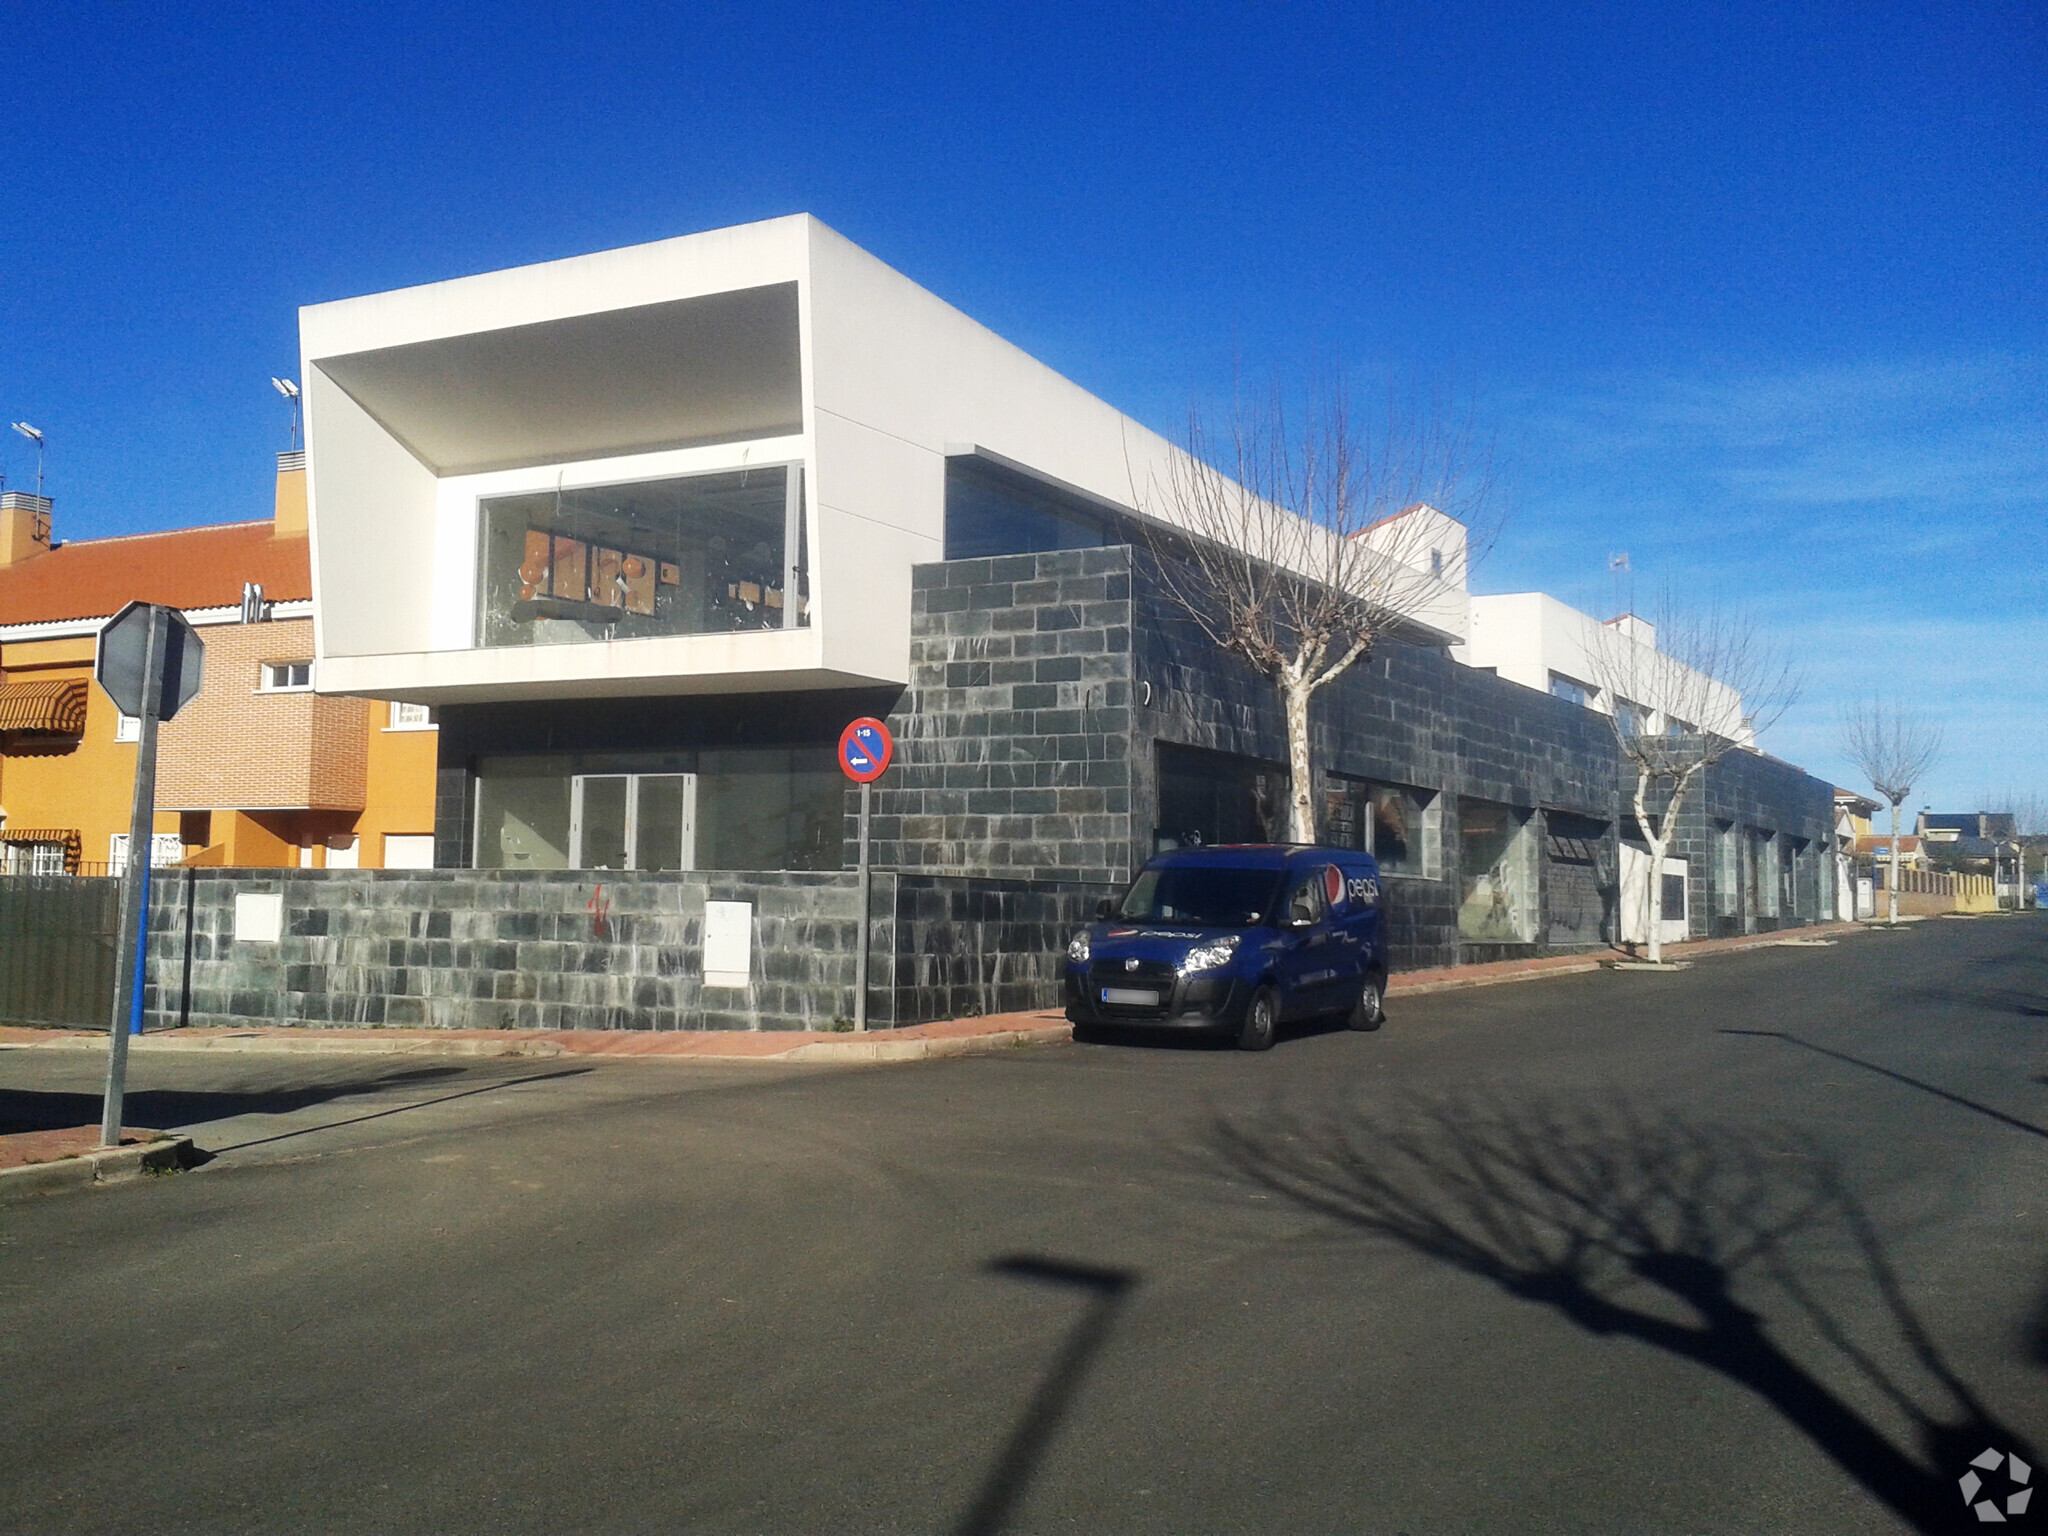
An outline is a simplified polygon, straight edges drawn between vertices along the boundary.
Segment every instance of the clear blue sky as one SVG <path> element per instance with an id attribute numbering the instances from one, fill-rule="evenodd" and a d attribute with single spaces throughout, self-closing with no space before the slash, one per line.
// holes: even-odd
<path id="1" fill-rule="evenodd" d="M 1170 432 L 1193 397 L 1227 389 L 1233 368 L 1462 379 L 1475 387 L 1514 517 L 1479 586 L 1545 590 L 1605 611 L 1610 551 L 1631 552 L 1637 585 L 1751 599 L 1801 650 L 1810 687 L 1767 744 L 1824 775 L 1846 775 L 1832 748 L 1836 710 L 1859 690 L 1903 691 L 1946 719 L 1950 752 L 1924 798 L 1955 807 L 1983 788 L 2048 786 L 2048 10 L 2035 0 L 1962 6 L 1219 5 L 400 6 L 6 7 L 8 161 L 0 174 L 0 412 L 46 429 L 60 537 L 262 516 L 288 417 L 267 381 L 295 369 L 297 305 L 806 210 L 1111 402 Z M 29 445 L 5 433 L 0 460 L 13 487 L 33 483 Z"/>

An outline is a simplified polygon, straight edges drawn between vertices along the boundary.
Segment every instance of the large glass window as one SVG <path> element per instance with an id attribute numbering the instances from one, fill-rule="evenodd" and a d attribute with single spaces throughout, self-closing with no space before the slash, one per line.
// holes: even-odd
<path id="1" fill-rule="evenodd" d="M 1735 916 L 1739 911 L 1741 876 L 1741 861 L 1738 828 L 1732 823 L 1716 821 L 1714 836 L 1715 864 L 1714 888 L 1716 913 L 1722 916 Z"/>
<path id="2" fill-rule="evenodd" d="M 1549 675 L 1549 690 L 1551 695 L 1582 707 L 1592 707 L 1597 701 L 1599 690 L 1593 686 L 1553 670 Z"/>
<path id="3" fill-rule="evenodd" d="M 1050 487 L 976 459 L 960 456 L 947 460 L 944 556 L 948 560 L 1103 546 L 1112 542 L 1107 517 L 1099 510 Z"/>
<path id="4" fill-rule="evenodd" d="M 1435 793 L 1410 786 L 1373 783 L 1330 774 L 1325 795 L 1325 836 L 1331 845 L 1372 853 L 1383 874 L 1433 878 L 1440 874 L 1440 813 Z"/>
<path id="5" fill-rule="evenodd" d="M 1757 888 L 1761 898 L 1759 910 L 1764 917 L 1777 917 L 1780 913 L 1781 882 L 1779 841 L 1772 833 L 1760 830 L 1755 833 L 1757 854 Z"/>
<path id="6" fill-rule="evenodd" d="M 1461 896 L 1458 921 L 1461 937 L 1474 942 L 1517 943 L 1533 942 L 1535 934 L 1536 894 L 1535 865 L 1528 813 L 1512 807 L 1461 798 L 1458 805 Z"/>
<path id="7" fill-rule="evenodd" d="M 733 472 L 483 498 L 479 504 L 481 549 L 477 644 L 485 646 L 574 643 L 653 636 L 775 629 L 808 624 L 808 589 L 803 528 L 801 471 L 792 465 Z"/>
<path id="8" fill-rule="evenodd" d="M 480 868 L 700 870 L 838 869 L 843 862 L 845 784 L 827 747 L 745 748 L 621 756 L 541 756 L 486 759 L 479 764 L 475 863 Z"/>
<path id="9" fill-rule="evenodd" d="M 1155 851 L 1188 846 L 1279 841 L 1285 834 L 1287 811 L 1287 776 L 1282 768 L 1253 759 L 1162 742 L 1158 744 L 1159 821 L 1155 828 Z"/>

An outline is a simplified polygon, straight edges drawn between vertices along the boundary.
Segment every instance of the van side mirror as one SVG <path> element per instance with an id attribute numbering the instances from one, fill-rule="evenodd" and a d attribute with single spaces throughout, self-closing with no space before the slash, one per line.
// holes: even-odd
<path id="1" fill-rule="evenodd" d="M 1098 900 L 1095 907 L 1095 918 L 1099 921 L 1109 920 L 1114 912 L 1115 904 L 1113 899 L 1105 897 Z"/>

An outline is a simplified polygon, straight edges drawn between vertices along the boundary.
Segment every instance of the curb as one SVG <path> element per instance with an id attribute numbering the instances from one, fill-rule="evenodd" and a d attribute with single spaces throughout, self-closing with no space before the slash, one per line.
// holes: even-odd
<path id="1" fill-rule="evenodd" d="M 1448 977 L 1426 981 L 1405 983 L 1398 973 L 1390 979 L 1387 989 L 1388 998 L 1485 987 L 1540 980 L 1552 977 L 1585 974 L 1602 968 L 1602 961 L 1593 958 L 1546 965 L 1542 968 L 1465 977 Z"/>
<path id="2" fill-rule="evenodd" d="M 45 1162 L 0 1169 L 0 1205 L 14 1204 L 43 1196 L 132 1181 L 145 1175 L 179 1172 L 196 1162 L 190 1137 L 171 1137 L 144 1144 L 103 1149 Z"/>
<path id="3" fill-rule="evenodd" d="M 988 1054 L 1012 1048 L 1069 1041 L 1073 1035 L 1071 1023 L 1054 1026 L 994 1032 L 976 1035 L 894 1041 L 885 1039 L 851 1041 L 845 1044 L 812 1042 L 775 1055 L 750 1059 L 777 1062 L 894 1062 Z"/>
<path id="4" fill-rule="evenodd" d="M 407 1037 L 389 1038 L 364 1029 L 360 1040 L 313 1033 L 297 1038 L 266 1035 L 185 1038 L 182 1031 L 167 1031 L 130 1037 L 129 1052 L 288 1054 L 399 1055 L 554 1058 L 567 1054 L 556 1040 L 515 1037 L 502 1040 L 463 1038 L 440 1040 Z M 5 1042 L 0 1049 L 79 1049 L 103 1052 L 107 1049 L 104 1030 L 85 1033 L 65 1033 L 46 1040 Z"/>

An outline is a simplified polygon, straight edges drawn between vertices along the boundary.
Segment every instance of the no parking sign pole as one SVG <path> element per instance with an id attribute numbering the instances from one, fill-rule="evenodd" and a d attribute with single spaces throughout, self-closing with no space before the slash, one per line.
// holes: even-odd
<path id="1" fill-rule="evenodd" d="M 850 723 L 839 738 L 838 759 L 843 772 L 861 786 L 858 838 L 858 902 L 860 917 L 856 962 L 855 1031 L 866 1031 L 869 969 L 871 893 L 870 826 L 872 784 L 888 768 L 893 756 L 893 739 L 885 724 L 871 717 L 862 717 Z"/>

